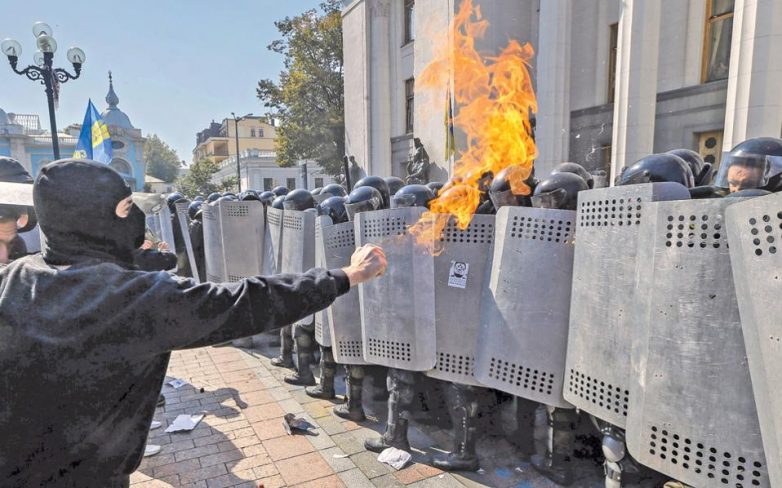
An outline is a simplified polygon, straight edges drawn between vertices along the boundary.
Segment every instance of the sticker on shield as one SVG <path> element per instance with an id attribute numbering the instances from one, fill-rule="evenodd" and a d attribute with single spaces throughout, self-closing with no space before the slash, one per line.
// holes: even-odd
<path id="1" fill-rule="evenodd" d="M 466 287 L 469 268 L 469 264 L 464 262 L 456 261 L 451 261 L 451 265 L 449 273 L 448 286 L 465 289 Z"/>

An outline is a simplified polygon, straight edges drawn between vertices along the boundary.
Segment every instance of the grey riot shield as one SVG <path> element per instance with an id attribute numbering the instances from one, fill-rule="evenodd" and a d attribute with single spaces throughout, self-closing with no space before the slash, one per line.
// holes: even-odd
<path id="1" fill-rule="evenodd" d="M 359 297 L 358 287 L 353 287 L 348 293 L 336 299 L 334 303 L 326 310 L 335 360 L 341 364 L 358 365 L 369 364 L 364 360 Z M 318 253 L 323 257 L 323 267 L 329 269 L 342 268 L 349 265 L 351 257 L 355 249 L 354 228 L 353 222 L 347 222 L 334 225 L 330 224 L 331 220 L 327 217 L 321 217 L 318 222 L 319 232 L 316 244 Z"/>
<path id="2" fill-rule="evenodd" d="M 564 398 L 577 407 L 620 427 L 625 427 L 629 398 L 631 340 L 633 336 L 632 310 L 635 298 L 635 276 L 637 236 L 645 205 L 652 201 L 689 199 L 689 192 L 685 187 L 676 183 L 652 183 L 606 188 L 580 192 L 578 200 L 577 229 L 578 239 L 574 254 L 574 261 Z"/>
<path id="3" fill-rule="evenodd" d="M 202 282 L 201 278 L 198 274 L 195 255 L 190 237 L 189 230 L 188 203 L 175 203 L 177 214 L 177 218 L 185 245 L 187 255 L 193 277 L 198 283 Z"/>
<path id="4" fill-rule="evenodd" d="M 206 281 L 219 283 L 227 281 L 226 276 L 225 264 L 223 256 L 222 239 L 222 233 L 219 207 L 209 204 L 202 205 L 202 219 L 204 238 L 204 245 L 206 276 Z"/>
<path id="5" fill-rule="evenodd" d="M 224 280 L 230 282 L 235 282 L 247 277 L 257 276 L 263 274 L 264 209 L 261 202 L 250 200 L 246 201 L 218 201 L 225 275 Z"/>
<path id="6" fill-rule="evenodd" d="M 158 213 L 162 240 L 167 243 L 170 251 L 176 253 L 176 249 L 174 235 L 172 224 L 171 213 L 167 205 L 163 204 Z"/>
<path id="7" fill-rule="evenodd" d="M 267 250 L 271 258 L 266 268 L 268 273 L 272 274 L 276 274 L 281 272 L 282 261 L 283 227 L 282 228 L 284 211 L 281 209 L 277 209 L 267 205 L 266 212 L 266 221 L 267 239 L 268 243 Z"/>
<path id="8" fill-rule="evenodd" d="M 369 362 L 403 370 L 426 371 L 434 367 L 436 360 L 435 350 L 436 338 L 434 316 L 434 261 L 426 246 L 419 246 L 408 230 L 421 216 L 425 209 L 413 207 L 358 213 L 354 228 L 358 246 L 370 243 L 379 245 L 384 249 L 389 265 L 384 275 L 359 286 L 359 292 L 364 353 L 364 359 Z"/>
<path id="9" fill-rule="evenodd" d="M 282 228 L 282 259 L 281 272 L 286 273 L 302 273 L 314 267 L 315 263 L 315 215 L 308 212 L 292 210 L 285 210 L 283 215 Z M 293 324 L 312 324 L 315 317 L 307 317 Z"/>
<path id="10" fill-rule="evenodd" d="M 770 478 L 772 486 L 782 486 L 782 352 L 782 332 L 779 326 L 779 300 L 782 295 L 782 256 L 780 252 L 780 239 L 782 235 L 782 192 L 773 195 L 745 200 L 729 207 L 726 212 L 731 261 L 755 402 L 758 412 Z"/>
<path id="11" fill-rule="evenodd" d="M 315 338 L 319 345 L 326 347 L 333 347 L 331 336 L 328 313 L 328 309 L 315 313 Z M 323 246 L 319 245 L 322 241 L 322 229 L 331 225 L 332 222 L 329 216 L 321 216 L 316 219 L 315 230 L 315 266 L 322 268 L 329 268 L 328 264 L 326 263 Z"/>
<path id="12" fill-rule="evenodd" d="M 629 451 L 641 463 L 692 486 L 770 486 L 750 378 L 731 268 L 723 210 L 736 199 L 708 199 L 701 200 L 645 204 L 638 240 L 636 303 L 633 315 L 637 332 L 632 354 L 632 375 L 626 437 Z M 617 397 L 607 392 L 598 401 L 612 401 Z"/>
<path id="13" fill-rule="evenodd" d="M 481 309 L 481 325 L 476 362 L 476 379 L 486 385 L 528 399 L 561 408 L 573 407 L 562 398 L 568 335 L 576 211 L 515 207 L 502 207 L 497 213 L 493 263 Z"/>
<path id="14" fill-rule="evenodd" d="M 474 377 L 474 369 L 480 323 L 481 299 L 488 284 L 485 275 L 491 265 L 495 222 L 495 215 L 475 215 L 466 229 L 460 230 L 452 218 L 446 226 L 441 237 L 441 252 L 434 257 L 434 273 L 436 348 L 436 363 L 433 369 L 424 374 L 431 377 L 460 384 L 481 385 Z"/>

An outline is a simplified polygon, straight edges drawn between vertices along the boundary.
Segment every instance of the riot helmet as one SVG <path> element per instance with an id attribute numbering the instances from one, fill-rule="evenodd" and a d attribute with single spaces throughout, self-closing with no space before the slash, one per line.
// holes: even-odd
<path id="1" fill-rule="evenodd" d="M 381 194 L 382 200 L 382 208 L 385 209 L 390 208 L 390 194 L 388 185 L 384 179 L 378 176 L 366 176 L 358 181 L 353 187 L 354 189 L 367 186 L 375 188 Z"/>
<path id="2" fill-rule="evenodd" d="M 576 174 L 567 172 L 561 172 L 559 173 L 553 173 L 546 179 L 538 183 L 531 199 L 533 207 L 542 208 L 568 210 L 576 210 L 577 206 L 577 194 L 581 191 L 588 190 L 588 186 L 585 180 Z"/>
<path id="3" fill-rule="evenodd" d="M 314 197 L 320 194 L 323 188 L 321 187 L 317 187 L 310 191 L 311 195 Z"/>
<path id="4" fill-rule="evenodd" d="M 36 227 L 37 219 L 33 206 L 21 206 L 4 204 L 0 206 L 0 219 L 17 220 L 17 233 L 21 233 L 29 231 Z M 8 157 L 0 156 L 0 181 L 10 183 L 33 184 L 33 179 L 20 163 L 15 159 Z"/>
<path id="5" fill-rule="evenodd" d="M 215 201 L 221 197 L 221 194 L 217 192 L 213 192 L 208 195 L 207 200 L 208 203 L 211 203 Z"/>
<path id="6" fill-rule="evenodd" d="M 488 194 L 494 208 L 498 209 L 503 206 L 529 206 L 529 200 L 528 196 L 514 194 L 511 189 L 511 178 L 512 172 L 518 170 L 518 166 L 509 166 L 497 173 L 488 188 Z M 532 189 L 534 178 L 531 173 L 530 176 L 523 182 Z"/>
<path id="7" fill-rule="evenodd" d="M 242 192 L 241 192 L 239 196 L 239 200 L 242 201 L 252 200 L 253 201 L 260 201 L 260 199 L 258 193 L 254 190 L 246 190 Z"/>
<path id="8" fill-rule="evenodd" d="M 289 192 L 288 188 L 287 188 L 283 186 L 278 186 L 272 189 L 272 193 L 277 197 L 285 195 Z"/>
<path id="9" fill-rule="evenodd" d="M 188 207 L 188 217 L 193 221 L 196 217 L 196 213 L 200 210 L 202 205 L 203 205 L 203 202 L 195 200 Z"/>
<path id="10" fill-rule="evenodd" d="M 684 148 L 667 151 L 668 154 L 673 154 L 684 160 L 690 168 L 694 176 L 695 186 L 704 186 L 709 184 L 713 175 L 713 167 L 711 163 L 705 162 L 702 156 L 698 153 L 692 150 Z"/>
<path id="11" fill-rule="evenodd" d="M 193 200 L 193 202 L 202 202 L 206 199 L 201 195 L 197 195 Z"/>
<path id="12" fill-rule="evenodd" d="M 425 186 L 429 188 L 435 195 L 436 196 L 443 187 L 445 183 L 439 182 L 430 182 L 425 185 Z"/>
<path id="13" fill-rule="evenodd" d="M 333 196 L 339 196 L 343 197 L 347 196 L 347 192 L 345 190 L 342 186 L 338 184 L 333 183 L 323 187 L 319 194 L 315 196 L 316 202 L 320 203 Z"/>
<path id="14" fill-rule="evenodd" d="M 405 182 L 399 177 L 392 176 L 384 178 L 388 186 L 389 191 L 389 195 L 393 197 L 404 185 L 405 187 Z"/>
<path id="15" fill-rule="evenodd" d="M 230 191 L 227 191 L 222 194 L 223 197 L 229 197 L 238 198 L 235 193 L 234 193 Z"/>
<path id="16" fill-rule="evenodd" d="M 260 201 L 265 205 L 269 205 L 273 202 L 276 197 L 274 195 L 271 191 L 263 191 L 259 196 Z"/>
<path id="17" fill-rule="evenodd" d="M 175 203 L 183 199 L 184 199 L 184 195 L 178 191 L 170 194 L 166 197 L 166 202 L 169 209 L 172 213 L 176 211 L 175 208 Z"/>
<path id="18" fill-rule="evenodd" d="M 577 163 L 571 162 L 563 162 L 555 167 L 551 174 L 566 172 L 575 174 L 581 177 L 587 183 L 588 189 L 594 189 L 594 179 L 591 173 L 590 173 L 581 165 Z"/>
<path id="19" fill-rule="evenodd" d="M 349 194 L 344 202 L 348 219 L 352 221 L 357 213 L 368 211 L 380 210 L 384 208 L 383 196 L 379 190 L 372 186 L 363 186 L 359 187 L 355 187 L 351 193 Z"/>
<path id="20" fill-rule="evenodd" d="M 744 141 L 733 148 L 721 161 L 719 170 L 713 185 L 723 188 L 728 188 L 731 192 L 753 188 L 761 188 L 773 191 L 779 190 L 782 185 L 782 139 L 770 137 L 759 137 Z"/>
<path id="21" fill-rule="evenodd" d="M 675 155 L 667 153 L 659 153 L 646 156 L 637 161 L 631 166 L 623 170 L 618 180 L 618 185 L 625 185 L 660 182 L 672 182 L 679 183 L 688 188 L 694 187 L 694 177 L 689 165 L 682 159 Z"/>
<path id="22" fill-rule="evenodd" d="M 276 209 L 283 210 L 284 208 L 285 195 L 282 195 L 277 197 L 272 201 L 271 206 Z"/>
<path id="23" fill-rule="evenodd" d="M 292 210 L 303 211 L 307 209 L 315 207 L 316 203 L 314 198 L 310 192 L 304 189 L 295 189 L 285 196 L 283 205 L 285 210 Z"/>
<path id="24" fill-rule="evenodd" d="M 346 197 L 338 196 L 332 196 L 321 202 L 317 207 L 319 215 L 330 217 L 333 224 L 337 224 L 347 222 L 348 218 L 345 206 Z"/>
<path id="25" fill-rule="evenodd" d="M 212 205 L 216 205 L 220 202 L 229 201 L 236 201 L 238 200 L 236 196 L 232 194 L 228 195 L 226 195 L 222 196 L 213 203 Z"/>
<path id="26" fill-rule="evenodd" d="M 435 195 L 433 191 L 425 185 L 417 184 L 410 184 L 404 186 L 396 192 L 392 198 L 393 206 L 397 208 L 406 207 L 424 207 L 428 208 L 430 201 L 434 199 Z"/>

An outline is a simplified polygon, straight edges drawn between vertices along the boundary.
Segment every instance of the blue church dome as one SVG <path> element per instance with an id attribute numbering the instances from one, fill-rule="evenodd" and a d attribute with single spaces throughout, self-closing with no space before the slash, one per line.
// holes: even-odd
<path id="1" fill-rule="evenodd" d="M 112 126 L 129 129 L 134 128 L 128 116 L 123 111 L 118 108 L 119 99 L 113 88 L 113 82 L 111 72 L 109 72 L 109 78 L 110 84 L 109 91 L 105 99 L 108 105 L 108 107 L 101 115 L 107 125 Z"/>

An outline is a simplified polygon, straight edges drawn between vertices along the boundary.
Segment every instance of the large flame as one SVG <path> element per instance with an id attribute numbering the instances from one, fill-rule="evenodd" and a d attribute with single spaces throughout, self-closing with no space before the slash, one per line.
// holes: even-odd
<path id="1" fill-rule="evenodd" d="M 475 41 L 484 36 L 489 25 L 488 21 L 482 18 L 480 8 L 470 0 L 463 0 L 458 12 L 451 21 L 449 32 L 452 44 L 445 35 L 436 45 L 434 60 L 424 68 L 416 80 L 416 90 L 440 90 L 451 83 L 452 74 L 455 108 L 454 125 L 466 134 L 467 148 L 458 155 L 454 165 L 452 179 L 432 203 L 429 211 L 411 229 L 420 243 L 432 243 L 437 241 L 452 215 L 461 229 L 466 229 L 481 200 L 481 188 L 487 173 L 495 175 L 507 167 L 514 167 L 509 173 L 512 193 L 520 195 L 529 194 L 530 189 L 525 183 L 531 174 L 537 151 L 532 135 L 529 115 L 537 111 L 537 104 L 529 71 L 533 50 L 529 43 L 523 45 L 512 39 L 497 57 L 483 56 L 475 49 Z"/>

